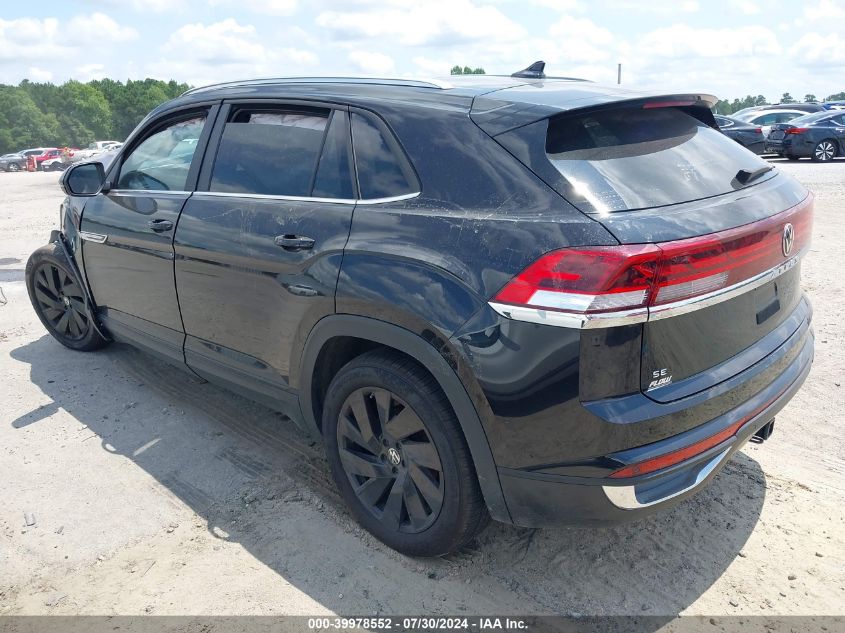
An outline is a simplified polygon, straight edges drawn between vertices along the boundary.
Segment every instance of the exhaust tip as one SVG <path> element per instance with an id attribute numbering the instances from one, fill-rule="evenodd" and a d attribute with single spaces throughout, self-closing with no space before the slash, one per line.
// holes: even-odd
<path id="1" fill-rule="evenodd" d="M 772 419 L 761 427 L 754 435 L 751 440 L 757 443 L 761 443 L 766 440 L 770 438 L 772 434 L 774 429 L 775 419 Z"/>

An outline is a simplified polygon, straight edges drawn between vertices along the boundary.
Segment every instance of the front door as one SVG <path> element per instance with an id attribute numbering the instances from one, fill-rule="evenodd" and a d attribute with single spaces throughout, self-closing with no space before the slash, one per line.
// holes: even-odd
<path id="1" fill-rule="evenodd" d="M 210 107 L 181 113 L 152 124 L 109 171 L 107 191 L 92 198 L 86 203 L 81 222 L 82 251 L 86 273 L 98 311 L 108 330 L 118 339 L 126 339 L 166 358 L 181 361 L 184 335 L 174 283 L 172 240 L 180 212 L 194 185 L 199 166 L 197 149 L 206 143 Z"/>
<path id="2" fill-rule="evenodd" d="M 185 360 L 195 372 L 283 410 L 296 401 L 288 381 L 293 341 L 321 317 L 334 311 L 334 296 L 343 248 L 348 238 L 355 201 L 348 115 L 345 108 L 249 102 L 225 104 L 221 113 L 207 155 L 216 157 L 203 166 L 197 191 L 186 203 L 175 237 L 176 283 L 186 335 Z"/>

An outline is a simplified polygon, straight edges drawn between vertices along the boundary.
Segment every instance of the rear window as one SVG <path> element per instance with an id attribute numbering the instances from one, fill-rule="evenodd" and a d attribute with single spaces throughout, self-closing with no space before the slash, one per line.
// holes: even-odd
<path id="1" fill-rule="evenodd" d="M 801 116 L 790 121 L 792 124 L 799 125 L 812 124 L 832 116 L 831 112 L 827 111 L 821 111 Z"/>
<path id="2" fill-rule="evenodd" d="M 568 184 L 561 193 L 584 212 L 604 213 L 668 205 L 705 198 L 733 191 L 741 186 L 736 179 L 739 170 L 755 171 L 767 165 L 765 161 L 687 113 L 674 108 L 624 109 L 561 115 L 550 119 L 546 143 L 546 157 Z M 756 184 L 773 176 L 773 172 L 747 183 Z"/>
<path id="3" fill-rule="evenodd" d="M 356 113 L 352 113 L 352 133 L 359 188 L 362 199 L 376 199 L 400 196 L 417 192 L 416 179 L 397 142 L 386 128 L 380 129 L 374 122 Z"/>

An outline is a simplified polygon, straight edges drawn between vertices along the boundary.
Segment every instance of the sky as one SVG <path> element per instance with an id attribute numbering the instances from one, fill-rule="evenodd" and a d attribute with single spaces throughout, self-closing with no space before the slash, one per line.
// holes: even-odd
<path id="1" fill-rule="evenodd" d="M 227 80 L 261 77 L 360 75 L 386 77 L 441 77 L 455 64 L 483 67 L 490 74 L 509 74 L 544 59 L 548 75 L 575 76 L 606 83 L 616 83 L 617 63 L 623 63 L 622 84 L 631 88 L 705 92 L 724 98 L 762 94 L 775 103 L 786 90 L 800 100 L 808 93 L 822 97 L 845 90 L 845 0 L 419 0 L 98 0 L 29 2 L 0 0 L 0 83 L 16 84 L 21 80 L 62 82 L 68 79 L 176 79 L 196 86 Z"/>

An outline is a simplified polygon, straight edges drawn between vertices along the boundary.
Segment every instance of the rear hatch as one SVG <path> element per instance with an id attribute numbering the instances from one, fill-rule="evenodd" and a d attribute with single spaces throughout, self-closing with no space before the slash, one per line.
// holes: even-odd
<path id="1" fill-rule="evenodd" d="M 613 309 L 643 321 L 640 387 L 653 400 L 665 402 L 702 391 L 747 369 L 787 340 L 800 324 L 789 319 L 801 300 L 799 257 L 809 245 L 813 200 L 799 184 L 718 131 L 709 108 L 711 98 L 672 95 L 619 101 L 569 109 L 498 134 L 494 138 L 581 211 L 608 229 L 624 248 L 619 248 L 631 262 L 629 270 L 622 264 L 616 280 L 638 278 L 638 282 L 605 287 L 602 296 L 620 299 L 589 304 Z"/>

